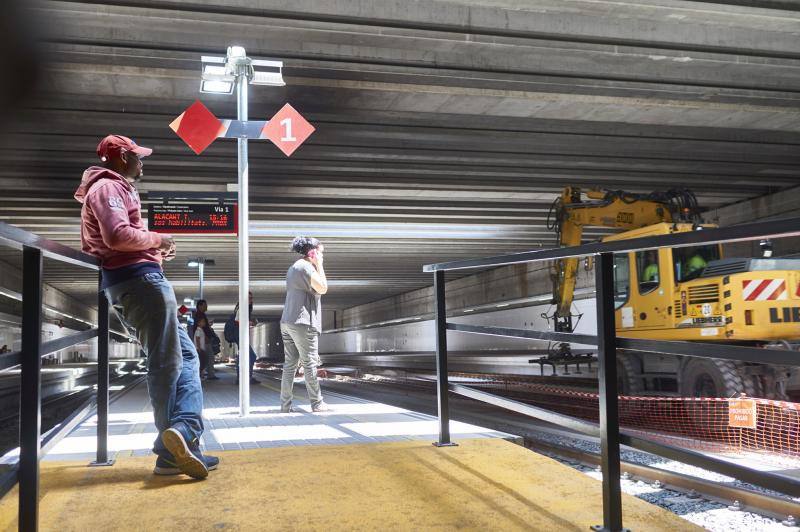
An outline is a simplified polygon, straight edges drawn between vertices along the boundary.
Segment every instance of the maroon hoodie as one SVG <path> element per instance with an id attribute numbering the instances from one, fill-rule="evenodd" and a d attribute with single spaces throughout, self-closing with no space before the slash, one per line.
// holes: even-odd
<path id="1" fill-rule="evenodd" d="M 161 244 L 161 236 L 146 229 L 141 216 L 141 205 L 137 191 L 123 176 L 109 169 L 93 165 L 84 172 L 81 183 L 73 197 L 82 204 L 81 242 L 83 251 L 100 259 L 103 268 L 112 270 L 144 262 L 162 263 L 162 254 L 158 249 Z"/>

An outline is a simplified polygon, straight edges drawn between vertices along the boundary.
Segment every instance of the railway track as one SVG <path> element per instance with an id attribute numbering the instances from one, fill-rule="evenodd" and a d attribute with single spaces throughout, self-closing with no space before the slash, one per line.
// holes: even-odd
<path id="1" fill-rule="evenodd" d="M 736 511 L 748 511 L 782 521 L 786 526 L 796 526 L 795 522 L 800 516 L 800 504 L 787 499 L 769 495 L 744 488 L 730 486 L 683 474 L 628 461 L 621 461 L 622 478 L 628 480 L 641 480 L 652 484 L 657 488 L 670 490 L 684 494 L 691 498 L 701 498 L 727 505 Z M 554 444 L 526 437 L 525 442 L 526 447 L 546 455 L 568 462 L 581 464 L 588 467 L 596 467 L 600 465 L 600 454 Z"/>

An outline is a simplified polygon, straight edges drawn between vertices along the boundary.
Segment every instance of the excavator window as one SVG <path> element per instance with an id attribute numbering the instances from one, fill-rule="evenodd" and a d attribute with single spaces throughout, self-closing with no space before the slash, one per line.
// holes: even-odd
<path id="1" fill-rule="evenodd" d="M 630 274 L 629 257 L 627 253 L 614 255 L 614 295 L 615 309 L 619 309 L 628 301 L 630 289 Z"/>
<path id="2" fill-rule="evenodd" d="M 636 266 L 639 289 L 639 293 L 643 295 L 653 291 L 660 285 L 660 277 L 658 257 L 658 250 L 648 250 L 642 251 L 636 253 Z"/>
<path id="3" fill-rule="evenodd" d="M 696 246 L 677 248 L 673 249 L 673 261 L 675 272 L 675 278 L 677 282 L 684 282 L 696 278 L 700 276 L 707 263 L 720 258 L 719 246 L 715 245 L 707 245 L 705 246 Z"/>

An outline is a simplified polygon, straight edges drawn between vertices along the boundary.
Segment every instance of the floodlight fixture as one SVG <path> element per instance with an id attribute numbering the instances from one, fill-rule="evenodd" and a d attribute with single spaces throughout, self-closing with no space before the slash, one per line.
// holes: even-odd
<path id="1" fill-rule="evenodd" d="M 215 259 L 208 258 L 204 257 L 194 257 L 187 260 L 187 266 L 191 268 L 196 268 L 201 265 L 208 266 L 215 266 Z"/>
<path id="2" fill-rule="evenodd" d="M 232 46 L 228 48 L 226 57 L 216 56 L 201 56 L 202 71 L 200 93 L 232 94 L 235 86 L 237 76 L 242 76 L 252 85 L 285 86 L 282 74 L 283 61 L 250 59 L 247 55 L 244 48 L 240 46 Z"/>
<path id="3" fill-rule="evenodd" d="M 282 76 L 282 70 L 283 62 L 274 60 L 252 60 L 252 64 L 254 68 L 254 73 L 250 83 L 254 85 L 277 86 L 286 86 Z"/>
<path id="4" fill-rule="evenodd" d="M 206 80 L 201 80 L 201 86 L 200 91 L 201 93 L 224 94 L 229 95 L 233 93 L 234 86 L 234 82 L 230 81 Z"/>

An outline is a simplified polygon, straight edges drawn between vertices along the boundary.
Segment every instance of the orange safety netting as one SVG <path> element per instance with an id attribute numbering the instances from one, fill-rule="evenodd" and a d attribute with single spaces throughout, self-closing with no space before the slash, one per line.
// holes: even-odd
<path id="1" fill-rule="evenodd" d="M 683 447 L 711 451 L 764 451 L 788 457 L 800 457 L 800 403 L 752 398 L 747 398 L 755 403 L 755 428 L 743 428 L 731 425 L 731 400 L 722 398 L 651 397 L 619 396 L 620 425 L 627 433 L 635 433 L 649 439 Z M 583 419 L 598 421 L 599 394 L 529 383 L 513 385 L 485 382 L 478 387 L 504 388 L 507 396 L 517 396 L 526 402 L 551 410 Z"/>

